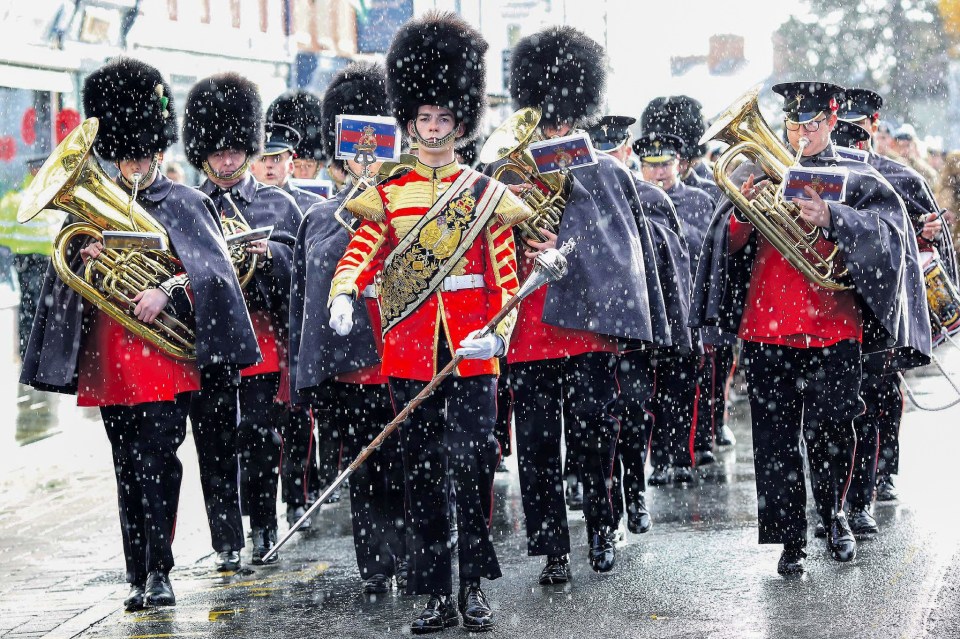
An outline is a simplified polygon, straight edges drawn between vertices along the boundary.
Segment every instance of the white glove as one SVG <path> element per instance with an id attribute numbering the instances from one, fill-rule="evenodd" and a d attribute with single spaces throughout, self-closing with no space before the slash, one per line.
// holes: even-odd
<path id="1" fill-rule="evenodd" d="M 505 349 L 504 341 L 497 335 L 492 333 L 480 338 L 475 337 L 482 331 L 478 329 L 470 333 L 467 338 L 463 339 L 460 344 L 460 348 L 456 350 L 456 355 L 462 356 L 467 359 L 478 359 L 483 360 L 493 358 L 501 355 Z"/>
<path id="2" fill-rule="evenodd" d="M 338 294 L 334 299 L 330 307 L 330 318 L 329 325 L 339 336 L 346 336 L 351 332 L 353 325 L 353 301 L 350 295 L 346 294 Z"/>

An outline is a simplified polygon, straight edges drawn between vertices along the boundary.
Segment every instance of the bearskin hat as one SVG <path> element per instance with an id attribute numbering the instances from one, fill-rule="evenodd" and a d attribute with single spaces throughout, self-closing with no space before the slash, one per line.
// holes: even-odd
<path id="1" fill-rule="evenodd" d="M 244 150 L 249 157 L 258 154 L 263 144 L 264 126 L 262 103 L 258 88 L 253 82 L 235 73 L 221 73 L 201 80 L 191 88 L 186 101 L 183 129 L 183 140 L 187 157 L 191 164 L 199 169 L 210 154 L 218 150 L 230 148 Z"/>
<path id="2" fill-rule="evenodd" d="M 456 14 L 447 12 L 429 12 L 421 18 L 409 21 L 399 28 L 386 55 L 387 93 L 392 104 L 394 116 L 402 126 L 416 118 L 418 108 L 423 105 L 433 105 L 449 108 L 464 127 L 466 134 L 458 140 L 458 146 L 465 145 L 476 136 L 486 109 L 485 55 L 489 44 L 479 32 Z"/>
<path id="3" fill-rule="evenodd" d="M 294 151 L 299 158 L 322 160 L 324 156 L 323 129 L 321 123 L 321 101 L 316 95 L 304 90 L 295 90 L 283 94 L 271 103 L 266 112 L 266 121 L 279 123 L 295 129 L 301 136 L 301 140 Z"/>
<path id="4" fill-rule="evenodd" d="M 117 58 L 92 73 L 84 80 L 82 99 L 86 116 L 99 118 L 100 122 L 94 145 L 96 151 L 103 159 L 111 161 L 142 158 L 164 151 L 178 139 L 178 129 L 171 89 L 155 67 L 131 58 Z"/>
<path id="5" fill-rule="evenodd" d="M 706 154 L 706 146 L 699 143 L 706 130 L 701 103 L 696 99 L 683 95 L 678 96 L 658 97 L 651 101 L 644 110 L 640 120 L 643 133 L 657 132 L 675 135 L 683 140 L 684 144 L 681 156 L 686 159 L 693 159 Z"/>
<path id="6" fill-rule="evenodd" d="M 335 75 L 323 96 L 322 105 L 322 135 L 324 155 L 331 159 L 335 157 L 336 134 L 336 116 L 344 115 L 390 116 L 391 111 L 386 96 L 386 75 L 384 67 L 378 64 L 357 62 L 344 68 Z"/>
<path id="7" fill-rule="evenodd" d="M 538 107 L 542 113 L 541 123 L 556 126 L 567 123 L 575 127 L 589 126 L 599 115 L 605 93 L 607 74 L 606 55 L 602 46 L 582 32 L 570 26 L 555 26 L 521 39 L 512 51 L 510 70 L 510 92 L 515 108 Z"/>

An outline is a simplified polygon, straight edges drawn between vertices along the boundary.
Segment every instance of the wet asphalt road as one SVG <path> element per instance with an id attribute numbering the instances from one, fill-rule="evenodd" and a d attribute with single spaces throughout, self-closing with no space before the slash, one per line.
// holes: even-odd
<path id="1" fill-rule="evenodd" d="M 505 578 L 483 585 L 495 608 L 498 626 L 490 636 L 506 638 L 667 637 L 768 637 L 772 638 L 871 637 L 960 637 L 960 521 L 953 496 L 960 450 L 960 407 L 936 414 L 909 410 L 904 419 L 899 503 L 878 505 L 875 512 L 882 531 L 877 539 L 861 543 L 858 559 L 843 566 L 830 560 L 822 540 L 811 540 L 805 577 L 788 581 L 775 574 L 780 547 L 757 545 L 752 455 L 746 403 L 736 402 L 730 412 L 739 441 L 734 450 L 721 452 L 718 465 L 701 471 L 693 487 L 650 488 L 647 495 L 655 526 L 647 535 L 626 534 L 614 573 L 594 575 L 586 560 L 586 534 L 580 513 L 571 513 L 574 581 L 566 586 L 537 586 L 541 560 L 526 556 L 521 505 L 514 460 L 507 460 L 511 472 L 498 477 L 493 531 Z M 68 399 L 50 403 L 40 395 L 16 404 L 15 386 L 6 374 L 0 381 L 0 407 L 18 418 L 0 432 L 0 637 L 73 637 L 109 638 L 210 637 L 290 638 L 389 637 L 409 634 L 407 625 L 425 601 L 393 592 L 376 598 L 362 595 L 352 546 L 348 502 L 323 507 L 311 533 L 297 535 L 274 567 L 252 567 L 229 577 L 213 573 L 192 442 L 189 438 L 180 449 L 185 468 L 181 514 L 174 550 L 179 564 L 171 575 L 178 599 L 177 607 L 128 614 L 119 609 L 125 589 L 108 444 L 94 412 L 77 410 Z M 946 384 L 929 376 L 913 382 L 930 397 L 944 397 Z M 950 368 L 960 370 L 960 356 L 948 359 Z M 457 627 L 439 636 L 460 636 L 465 632 Z"/>

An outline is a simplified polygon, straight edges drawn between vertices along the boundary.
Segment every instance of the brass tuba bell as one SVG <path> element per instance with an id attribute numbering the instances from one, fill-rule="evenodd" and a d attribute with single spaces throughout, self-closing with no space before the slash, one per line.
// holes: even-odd
<path id="1" fill-rule="evenodd" d="M 99 125 L 97 118 L 88 118 L 66 137 L 46 161 L 23 195 L 17 217 L 20 223 L 28 221 L 44 209 L 51 208 L 61 210 L 81 220 L 65 226 L 56 237 L 51 258 L 54 269 L 64 283 L 125 328 L 176 359 L 195 360 L 195 334 L 188 322 L 164 311 L 149 325 L 133 316 L 134 298 L 140 291 L 155 287 L 183 270 L 171 252 L 149 249 L 119 249 L 105 248 L 97 258 L 88 261 L 82 276 L 75 274 L 68 263 L 67 251 L 73 239 L 84 236 L 102 242 L 102 231 L 138 231 L 154 233 L 170 243 L 166 230 L 141 206 L 134 201 L 104 173 L 90 153 Z"/>
<path id="2" fill-rule="evenodd" d="M 521 199 L 535 212 L 532 216 L 517 225 L 522 237 L 538 242 L 547 241 L 538 229 L 543 228 L 555 234 L 559 229 L 570 188 L 569 180 L 563 172 L 541 174 L 528 148 L 531 142 L 539 141 L 538 126 L 541 116 L 540 109 L 530 107 L 520 109 L 513 114 L 491 134 L 480 151 L 479 161 L 485 165 L 505 160 L 494 172 L 492 177 L 499 181 L 506 173 L 514 173 L 523 182 L 534 186 L 521 195 Z"/>
<path id="3" fill-rule="evenodd" d="M 744 216 L 783 256 L 787 261 L 811 281 L 828 290 L 849 290 L 851 286 L 842 281 L 847 274 L 838 247 L 825 257 L 814 248 L 820 234 L 819 228 L 808 225 L 799 215 L 799 206 L 783 198 L 780 186 L 784 180 L 788 169 L 796 161 L 769 127 L 760 113 L 757 104 L 760 87 L 755 87 L 740 97 L 718 117 L 700 140 L 700 145 L 715 139 L 731 145 L 718 159 L 714 167 L 714 176 L 718 186 Z M 758 164 L 770 180 L 759 188 L 757 197 L 751 201 L 742 195 L 739 188 L 730 180 L 727 170 L 728 165 L 741 154 Z"/>

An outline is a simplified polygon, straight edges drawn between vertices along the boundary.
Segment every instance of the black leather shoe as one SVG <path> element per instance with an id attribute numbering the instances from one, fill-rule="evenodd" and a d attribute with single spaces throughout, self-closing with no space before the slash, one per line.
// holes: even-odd
<path id="1" fill-rule="evenodd" d="M 508 467 L 506 466 L 504 458 L 501 459 L 496 469 L 495 473 L 508 473 L 509 471 Z"/>
<path id="2" fill-rule="evenodd" d="M 144 591 L 144 601 L 147 606 L 173 606 L 176 602 L 175 596 L 168 575 L 159 571 L 155 571 L 148 574 Z"/>
<path id="3" fill-rule="evenodd" d="M 433 594 L 422 612 L 411 624 L 410 630 L 414 634 L 425 634 L 439 632 L 446 628 L 455 626 L 459 624 L 459 616 L 451 595 L 438 596 Z"/>
<path id="4" fill-rule="evenodd" d="M 803 549 L 784 547 L 778 563 L 777 571 L 782 576 L 799 575 L 804 572 L 804 560 L 807 556 Z"/>
<path id="5" fill-rule="evenodd" d="M 303 506 L 288 506 L 286 516 L 288 526 L 292 527 L 306 512 L 306 508 Z M 312 525 L 312 518 L 308 518 L 298 530 L 301 531 L 306 531 L 310 529 Z"/>
<path id="6" fill-rule="evenodd" d="M 669 467 L 665 466 L 657 466 L 647 481 L 648 485 L 653 486 L 664 486 L 670 483 L 671 476 Z"/>
<path id="7" fill-rule="evenodd" d="M 330 496 L 325 503 L 333 504 L 337 503 L 341 500 L 342 496 L 342 488 L 338 487 Z"/>
<path id="8" fill-rule="evenodd" d="M 715 455 L 712 451 L 708 450 L 696 452 L 696 465 L 697 467 L 710 465 L 716 463 L 717 460 Z"/>
<path id="9" fill-rule="evenodd" d="M 731 428 L 724 424 L 716 434 L 715 444 L 719 447 L 731 447 L 735 446 L 737 440 Z"/>
<path id="10" fill-rule="evenodd" d="M 141 610 L 145 607 L 145 588 L 143 584 L 131 584 L 129 592 L 123 603 L 125 611 L 130 612 Z"/>
<path id="11" fill-rule="evenodd" d="M 881 502 L 896 501 L 899 496 L 895 486 L 891 475 L 879 475 L 877 479 L 876 496 L 876 500 Z"/>
<path id="12" fill-rule="evenodd" d="M 837 561 L 842 563 L 850 561 L 856 557 L 856 541 L 845 514 L 841 512 L 836 514 L 831 523 L 828 544 L 832 557 Z"/>
<path id="13" fill-rule="evenodd" d="M 879 528 L 875 519 L 870 512 L 868 508 L 850 508 L 849 521 L 850 527 L 856 539 L 869 539 L 879 533 Z"/>
<path id="14" fill-rule="evenodd" d="M 627 525 L 630 532 L 636 534 L 642 534 L 648 532 L 652 526 L 652 521 L 648 510 L 645 504 L 645 496 L 641 493 L 636 503 L 629 506 L 628 509 Z"/>
<path id="15" fill-rule="evenodd" d="M 674 467 L 673 480 L 675 484 L 691 484 L 694 480 L 693 472 L 690 467 L 684 466 Z"/>
<path id="16" fill-rule="evenodd" d="M 409 566 L 406 560 L 395 560 L 395 571 L 394 576 L 396 584 L 398 590 L 404 590 L 407 583 Z"/>
<path id="17" fill-rule="evenodd" d="M 479 580 L 461 584 L 458 597 L 458 607 L 463 620 L 464 629 L 474 632 L 488 631 L 494 629 L 493 614 L 485 596 L 480 587 Z"/>
<path id="18" fill-rule="evenodd" d="M 614 537 L 615 532 L 611 527 L 604 526 L 590 532 L 590 539 L 589 558 L 592 569 L 597 572 L 604 573 L 612 570 L 616 562 L 616 555 Z"/>
<path id="19" fill-rule="evenodd" d="M 539 585 L 550 585 L 570 582 L 571 572 L 569 562 L 568 555 L 564 554 L 559 556 L 548 556 L 547 561 L 540 574 L 539 581 Z"/>
<path id="20" fill-rule="evenodd" d="M 362 591 L 365 594 L 381 594 L 386 593 L 389 589 L 389 577 L 383 574 L 374 574 L 363 582 Z"/>
<path id="21" fill-rule="evenodd" d="M 252 528 L 253 547 L 251 563 L 255 565 L 269 565 L 279 562 L 279 554 L 274 554 L 265 560 L 264 557 L 276 544 L 277 540 L 277 532 L 275 528 Z"/>
<path id="22" fill-rule="evenodd" d="M 578 511 L 583 509 L 583 486 L 581 482 L 574 483 L 568 482 L 566 490 L 566 504 L 570 510 Z"/>
<path id="23" fill-rule="evenodd" d="M 814 532 L 814 536 L 817 538 L 826 538 L 827 534 L 825 525 L 822 520 L 816 524 Z"/>
<path id="24" fill-rule="evenodd" d="M 219 572 L 235 572 L 239 570 L 241 566 L 241 560 L 239 551 L 235 550 L 217 552 L 216 565 L 216 570 Z"/>

